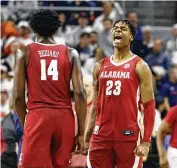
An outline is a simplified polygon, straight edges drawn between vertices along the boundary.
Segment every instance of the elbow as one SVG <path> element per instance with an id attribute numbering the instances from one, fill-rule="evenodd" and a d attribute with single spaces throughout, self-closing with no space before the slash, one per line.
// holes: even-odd
<path id="1" fill-rule="evenodd" d="M 19 92 L 14 92 L 13 95 L 14 103 L 15 107 L 16 105 L 20 100 L 24 100 L 25 98 L 24 99 L 24 94 L 18 93 Z"/>
<path id="2" fill-rule="evenodd" d="M 86 93 L 85 89 L 81 89 L 74 91 L 74 92 L 76 100 L 77 99 L 81 99 L 86 100 Z"/>

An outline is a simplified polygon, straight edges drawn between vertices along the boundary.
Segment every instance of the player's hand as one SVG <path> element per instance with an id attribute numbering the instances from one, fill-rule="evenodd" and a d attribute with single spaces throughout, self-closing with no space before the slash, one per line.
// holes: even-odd
<path id="1" fill-rule="evenodd" d="M 144 142 L 143 142 L 139 145 L 138 145 L 134 151 L 134 152 L 137 156 L 141 156 L 146 157 L 148 155 L 149 151 L 150 143 Z"/>
<path id="2" fill-rule="evenodd" d="M 160 168 L 169 168 L 169 164 L 166 156 L 162 157 L 161 156 L 159 162 Z"/>
<path id="3" fill-rule="evenodd" d="M 84 135 L 77 135 L 75 139 L 75 143 L 76 147 L 74 153 L 75 154 L 83 154 L 84 152 Z"/>

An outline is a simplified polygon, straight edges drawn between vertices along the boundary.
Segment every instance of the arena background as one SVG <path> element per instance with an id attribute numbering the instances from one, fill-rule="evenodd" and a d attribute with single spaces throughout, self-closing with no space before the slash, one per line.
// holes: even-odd
<path id="1" fill-rule="evenodd" d="M 21 139 L 21 135 L 15 127 L 15 124 L 10 121 L 9 116 L 14 117 L 14 112 L 12 100 L 13 83 L 15 60 L 18 47 L 22 44 L 26 45 L 36 40 L 28 24 L 30 14 L 33 10 L 40 9 L 52 9 L 57 11 L 59 18 L 62 23 L 62 27 L 58 31 L 55 37 L 56 43 L 66 44 L 68 46 L 76 48 L 80 55 L 84 75 L 89 78 L 92 72 L 93 65 L 99 60 L 105 57 L 110 56 L 113 52 L 111 33 L 111 27 L 114 22 L 119 19 L 129 19 L 134 23 L 137 28 L 136 38 L 132 47 L 132 51 L 143 58 L 149 65 L 153 73 L 154 89 L 156 100 L 156 120 L 152 138 L 152 144 L 148 160 L 146 157 L 144 167 L 151 168 L 158 168 L 158 153 L 156 147 L 155 137 L 162 119 L 166 114 L 170 107 L 177 105 L 177 75 L 170 69 L 177 68 L 177 1 L 92 1 L 88 0 L 84 1 L 75 0 L 61 1 L 39 1 L 35 0 L 31 1 L 18 1 L 10 0 L 8 1 L 1 1 L 1 40 L 0 42 L 1 50 L 1 115 L 2 129 L 10 129 L 16 132 L 13 140 L 7 138 L 1 139 L 1 146 L 3 150 L 3 144 L 11 141 L 17 145 L 17 152 Z M 166 137 L 164 144 L 167 149 L 168 146 L 168 141 L 169 137 Z M 171 89 L 174 91 L 173 98 L 169 91 Z M 9 124 L 3 122 L 8 119 Z M 172 81 L 173 85 L 168 84 Z"/>

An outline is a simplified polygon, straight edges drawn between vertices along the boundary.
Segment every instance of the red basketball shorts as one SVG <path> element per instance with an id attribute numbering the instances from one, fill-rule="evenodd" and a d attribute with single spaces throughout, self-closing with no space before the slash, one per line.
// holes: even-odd
<path id="1" fill-rule="evenodd" d="M 103 142 L 92 142 L 90 146 L 89 154 L 87 160 L 87 164 L 88 168 L 115 168 L 115 166 L 118 168 L 142 168 L 143 164 L 142 163 L 142 158 L 135 156 L 134 151 L 137 146 L 137 142 L 124 142 L 106 141 L 107 142 L 101 141 Z"/>
<path id="2" fill-rule="evenodd" d="M 69 161 L 71 154 L 74 142 L 74 117 L 73 113 L 71 109 L 61 109 L 37 108 L 39 109 L 30 110 L 27 114 L 24 130 L 24 132 L 21 155 L 19 161 L 19 167 L 22 168 L 28 167 L 33 168 L 54 168 L 52 167 L 59 168 L 68 168 Z"/>

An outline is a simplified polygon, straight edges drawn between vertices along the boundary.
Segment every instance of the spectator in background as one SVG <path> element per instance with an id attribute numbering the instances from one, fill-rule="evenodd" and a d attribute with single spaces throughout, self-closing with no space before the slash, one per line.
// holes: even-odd
<path id="1" fill-rule="evenodd" d="M 175 52 L 177 55 L 177 23 L 173 25 L 172 28 L 172 37 L 167 41 L 166 45 L 166 49 L 168 53 L 172 56 L 174 56 Z"/>
<path id="2" fill-rule="evenodd" d="M 24 9 L 26 8 L 33 9 L 37 9 L 38 7 L 38 1 L 36 0 L 27 1 L 25 0 L 19 1 L 13 0 L 9 0 L 8 5 L 9 13 L 8 11 L 9 16 L 13 18 L 13 20 L 16 20 L 14 21 L 19 22 L 21 20 L 28 20 L 30 16 L 30 12 L 32 11 Z"/>
<path id="3" fill-rule="evenodd" d="M 11 71 L 15 70 L 14 69 L 15 62 L 17 53 L 17 49 L 18 49 L 20 45 L 18 41 L 16 41 L 12 42 L 12 44 L 10 46 L 10 53 L 5 59 L 5 60 L 8 64 L 10 67 Z"/>
<path id="4" fill-rule="evenodd" d="M 104 2 L 103 3 L 103 11 L 101 15 L 95 19 L 95 20 L 93 24 L 93 29 L 98 32 L 100 32 L 104 30 L 103 21 L 106 18 L 108 18 L 112 20 L 113 22 L 117 20 L 122 18 L 123 14 L 124 14 L 123 11 L 118 2 L 114 2 L 114 3 L 110 1 L 106 1 Z"/>
<path id="5" fill-rule="evenodd" d="M 8 92 L 5 88 L 1 88 L 1 112 L 0 110 L 1 114 L 1 122 L 3 120 L 5 116 L 9 113 L 9 105 L 8 96 Z"/>
<path id="6" fill-rule="evenodd" d="M 143 37 L 143 41 L 135 40 L 135 42 L 134 42 L 132 50 L 133 50 L 135 54 L 143 58 L 144 60 L 144 57 L 152 52 L 152 48 L 154 43 L 152 36 L 152 30 L 151 26 L 147 25 L 142 27 Z"/>
<path id="7" fill-rule="evenodd" d="M 170 109 L 164 119 L 160 126 L 160 127 L 157 134 L 157 144 L 159 156 L 160 159 L 159 164 L 161 168 L 176 168 L 177 166 L 177 130 L 177 106 L 174 106 L 174 107 Z M 170 143 L 167 152 L 166 151 L 164 145 L 165 135 L 169 135 L 167 134 L 171 134 Z"/>
<path id="8" fill-rule="evenodd" d="M 165 109 L 163 110 L 169 111 L 171 107 L 175 106 L 176 104 L 177 106 L 177 68 L 172 67 L 169 71 L 169 76 L 168 74 L 169 80 L 169 81 L 163 84 L 162 85 L 161 91 L 161 95 L 164 99 L 164 107 Z"/>
<path id="9" fill-rule="evenodd" d="M 13 84 L 13 83 L 8 80 L 8 74 L 7 67 L 3 65 L 0 65 L 1 75 L 0 74 L 1 84 L 1 88 L 3 88 L 4 90 L 4 88 L 8 91 L 8 95 L 11 95 L 12 94 Z"/>
<path id="10" fill-rule="evenodd" d="M 92 75 L 84 74 L 83 75 L 83 79 L 84 87 L 86 92 L 87 98 L 87 114 L 89 112 L 93 101 L 93 80 Z"/>
<path id="11" fill-rule="evenodd" d="M 147 46 L 148 49 L 152 49 L 153 48 L 154 42 L 152 35 L 152 27 L 148 25 L 146 25 L 142 27 L 143 37 L 143 44 Z"/>
<path id="12" fill-rule="evenodd" d="M 96 62 L 104 58 L 105 58 L 105 57 L 103 49 L 99 48 L 97 48 L 93 53 L 92 57 L 88 58 L 85 63 L 83 67 L 85 72 L 89 74 L 90 75 L 92 75 L 93 69 Z"/>
<path id="13" fill-rule="evenodd" d="M 16 27 L 14 21 L 10 20 L 6 21 L 8 22 L 3 23 L 2 30 L 1 29 L 2 33 L 1 31 L 2 35 L 1 33 L 2 38 L 1 36 L 2 40 L 2 54 L 1 58 L 3 58 L 7 57 L 10 53 L 10 44 L 14 41 L 16 40 L 17 32 Z"/>
<path id="14" fill-rule="evenodd" d="M 81 12 L 78 20 L 79 25 L 77 26 L 76 27 L 72 32 L 73 40 L 73 46 L 75 43 L 75 45 L 79 44 L 79 43 L 80 38 L 79 40 L 81 33 L 86 32 L 88 28 L 89 30 L 90 26 L 88 26 L 88 17 L 86 13 L 85 12 Z"/>
<path id="15" fill-rule="evenodd" d="M 20 21 L 18 24 L 17 29 L 18 27 L 17 31 L 18 29 L 18 36 L 17 40 L 20 44 L 25 45 L 27 45 L 33 42 L 33 41 L 29 36 L 31 32 L 30 30 L 31 30 L 29 25 L 27 21 Z"/>
<path id="16" fill-rule="evenodd" d="M 84 12 L 84 10 L 82 11 L 78 10 L 80 11 L 74 11 L 70 12 L 69 10 L 68 16 L 70 17 L 69 20 L 69 24 L 73 25 L 77 25 L 78 24 L 78 20 L 80 16 L 80 13 Z M 82 9 L 82 7 L 89 7 L 89 3 L 85 1 L 77 0 L 73 0 L 69 2 L 68 1 L 68 6 L 74 7 L 78 7 L 78 8 Z M 87 15 L 88 17 L 89 13 L 87 12 L 85 12 Z"/>
<path id="17" fill-rule="evenodd" d="M 89 47 L 90 41 L 90 34 L 85 32 L 83 32 L 80 36 L 80 43 L 76 46 L 76 50 L 77 50 L 80 56 L 81 64 L 82 66 L 88 58 L 92 55 L 92 53 Z"/>
<path id="18" fill-rule="evenodd" d="M 95 49 L 98 48 L 98 35 L 96 31 L 92 31 L 90 34 L 90 43 L 89 47 L 92 52 L 94 52 Z"/>
<path id="19" fill-rule="evenodd" d="M 162 51 L 161 52 L 162 48 L 162 41 L 158 39 L 154 40 L 154 46 L 152 50 L 152 53 L 148 54 L 145 58 L 145 60 L 150 67 L 150 68 L 154 69 L 152 68 L 160 67 L 162 69 L 168 70 L 170 66 L 171 62 L 170 57 L 169 55 Z"/>
<path id="20" fill-rule="evenodd" d="M 113 21 L 111 19 L 107 18 L 106 18 L 103 20 L 103 24 L 104 28 L 102 32 L 100 32 L 99 37 L 99 44 L 100 48 L 102 48 L 103 49 L 105 54 L 107 57 L 112 55 L 114 50 L 113 51 L 112 40 L 112 27 Z"/>
<path id="21" fill-rule="evenodd" d="M 134 11 L 130 11 L 129 13 L 128 11 L 127 18 L 130 22 L 131 20 L 131 22 L 136 28 L 136 33 L 135 40 L 142 41 L 143 40 L 143 36 L 141 28 L 138 24 L 138 17 L 136 12 Z"/>
<path id="22" fill-rule="evenodd" d="M 69 45 L 70 45 L 70 42 L 72 45 L 71 41 L 72 43 L 73 39 L 71 32 L 72 32 L 72 28 L 71 27 L 67 25 L 67 22 L 66 17 L 64 13 L 60 13 L 59 15 L 59 19 L 61 23 L 61 27 L 59 29 L 56 34 L 57 38 L 63 38 L 59 40 L 63 40 L 64 42 L 65 43 Z"/>
<path id="23" fill-rule="evenodd" d="M 17 168 L 17 164 L 18 162 L 16 149 L 17 145 L 16 143 L 17 143 L 21 140 L 22 136 L 22 126 L 21 129 L 20 127 L 21 131 L 20 133 L 19 128 L 16 127 L 17 123 L 17 119 L 14 116 L 14 105 L 13 100 L 11 97 L 9 105 L 8 114 L 4 119 L 2 122 L 2 126 L 3 138 L 5 141 L 5 150 L 2 154 L 1 158 L 2 168 Z M 17 149 L 21 149 L 20 145 L 19 148 Z M 18 121 L 19 123 L 19 118 Z M 19 124 L 21 125 L 20 122 Z"/>

